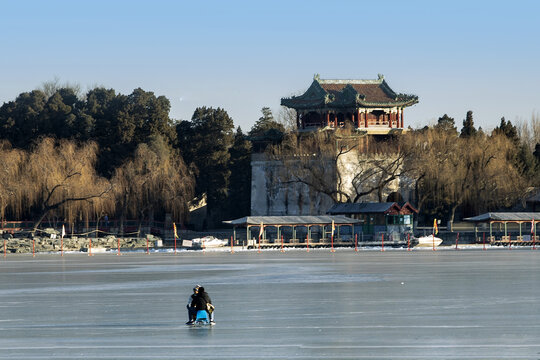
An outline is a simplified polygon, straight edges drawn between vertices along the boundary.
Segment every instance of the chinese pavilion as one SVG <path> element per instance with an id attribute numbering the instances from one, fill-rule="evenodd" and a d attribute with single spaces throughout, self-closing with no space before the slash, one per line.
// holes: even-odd
<path id="1" fill-rule="evenodd" d="M 297 129 L 319 128 L 324 127 L 337 128 L 349 125 L 360 130 L 365 131 L 369 134 L 387 134 L 393 129 L 404 129 L 404 123 L 403 114 L 404 108 L 418 103 L 418 95 L 396 94 L 384 80 L 384 76 L 379 74 L 378 79 L 374 80 L 322 80 L 317 73 L 311 85 L 303 95 L 280 99 L 282 105 L 297 111 Z"/>

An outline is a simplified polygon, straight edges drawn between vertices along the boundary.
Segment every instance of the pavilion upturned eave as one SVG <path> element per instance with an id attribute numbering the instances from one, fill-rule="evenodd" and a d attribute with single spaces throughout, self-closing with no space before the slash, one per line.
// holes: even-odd
<path id="1" fill-rule="evenodd" d="M 288 101 L 292 99 L 281 99 L 281 105 L 298 110 L 322 110 L 343 109 L 347 108 L 351 109 L 364 108 L 381 108 L 408 107 L 414 105 L 418 103 L 418 98 L 410 100 L 397 102 L 390 102 L 380 103 L 374 102 L 358 101 L 354 103 L 336 104 L 332 102 L 323 102 L 325 100 L 314 102 Z"/>
<path id="2" fill-rule="evenodd" d="M 418 95 L 399 94 L 393 99 L 388 99 L 388 101 L 370 101 L 366 99 L 366 96 L 359 93 L 353 93 L 343 94 L 337 97 L 332 94 L 325 94 L 318 92 L 314 95 L 312 90 L 311 95 L 306 92 L 304 95 L 281 99 L 281 105 L 287 107 L 301 110 L 312 109 L 320 109 L 324 108 L 328 109 L 335 108 L 380 108 L 407 107 L 418 103 Z"/>

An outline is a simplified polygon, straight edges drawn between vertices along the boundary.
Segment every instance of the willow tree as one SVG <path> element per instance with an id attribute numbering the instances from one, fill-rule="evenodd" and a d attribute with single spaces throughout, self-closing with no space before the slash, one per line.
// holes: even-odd
<path id="1" fill-rule="evenodd" d="M 142 143 L 138 146 L 133 157 L 116 170 L 112 181 L 115 185 L 115 196 L 122 228 L 126 217 L 138 218 L 140 224 L 145 217 L 152 218 L 155 210 L 159 209 L 172 214 L 173 218 L 183 223 L 189 214 L 188 203 L 193 197 L 194 189 L 194 181 L 181 156 L 174 153 L 160 135 L 151 137 L 149 144 Z"/>
<path id="2" fill-rule="evenodd" d="M 20 217 L 23 211 L 21 191 L 22 192 L 21 180 L 23 176 L 22 170 L 25 163 L 26 163 L 27 153 L 19 149 L 13 149 L 7 140 L 0 142 L 0 218 L 3 223 L 6 213 L 6 208 L 10 207 L 12 215 L 17 218 Z"/>
<path id="3" fill-rule="evenodd" d="M 414 169 L 412 175 L 416 182 L 417 206 L 419 210 L 427 203 L 432 210 L 432 215 L 444 216 L 453 222 L 458 208 L 466 206 L 475 212 L 494 209 L 511 205 L 517 200 L 524 189 L 523 180 L 519 173 L 509 158 L 513 148 L 510 140 L 501 135 L 496 135 L 489 137 L 479 133 L 473 137 L 460 137 L 453 132 L 443 132 L 433 129 L 428 129 L 421 131 L 415 132 L 407 136 L 407 146 L 415 153 L 409 159 Z"/>
<path id="4" fill-rule="evenodd" d="M 407 158 L 407 167 L 411 170 L 409 176 L 412 180 L 415 196 L 415 204 L 420 214 L 425 206 L 430 208 L 432 213 L 427 215 L 441 215 L 450 204 L 446 191 L 447 186 L 445 182 L 454 176 L 447 172 L 449 159 L 456 154 L 458 143 L 458 133 L 451 127 L 445 126 L 446 130 L 441 129 L 441 125 L 434 128 L 427 128 L 405 134 L 402 138 L 402 146 L 408 149 L 407 151 L 412 155 Z"/>
<path id="5" fill-rule="evenodd" d="M 514 205 L 525 193 L 527 186 L 527 179 L 512 159 L 516 148 L 512 140 L 500 134 L 495 134 L 491 136 L 477 136 L 476 139 L 470 138 L 465 140 L 459 148 L 460 152 L 457 159 L 463 168 L 470 169 L 467 177 L 461 180 L 469 191 L 463 203 L 473 210 L 473 214 L 485 211 L 489 211 Z M 460 186 L 455 191 L 460 192 Z"/>
<path id="6" fill-rule="evenodd" d="M 107 180 L 98 176 L 95 171 L 95 166 L 97 158 L 97 145 L 92 142 L 85 143 L 79 146 L 73 142 L 66 140 L 55 141 L 51 138 L 44 138 L 28 156 L 24 169 L 24 176 L 22 180 L 23 194 L 29 206 L 37 208 L 37 214 L 33 229 L 34 233 L 42 221 L 49 215 L 63 216 L 66 221 L 73 221 L 77 214 L 87 220 L 94 214 L 111 205 L 110 200 L 105 196 L 111 191 L 111 185 Z"/>

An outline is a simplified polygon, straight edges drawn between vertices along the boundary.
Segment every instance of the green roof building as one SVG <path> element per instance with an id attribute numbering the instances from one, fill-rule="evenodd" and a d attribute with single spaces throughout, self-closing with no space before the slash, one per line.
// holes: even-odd
<path id="1" fill-rule="evenodd" d="M 350 126 L 374 135 L 385 135 L 396 129 L 404 129 L 404 108 L 418 103 L 418 96 L 412 95 L 395 93 L 384 80 L 384 76 L 379 74 L 378 79 L 374 80 L 322 80 L 317 73 L 309 89 L 302 95 L 281 99 L 281 105 L 294 109 L 297 113 L 297 126 L 299 130 L 325 127 L 334 128 Z"/>

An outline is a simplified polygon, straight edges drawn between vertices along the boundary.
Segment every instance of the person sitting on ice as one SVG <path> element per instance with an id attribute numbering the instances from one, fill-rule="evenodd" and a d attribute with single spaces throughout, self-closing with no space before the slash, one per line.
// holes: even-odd
<path id="1" fill-rule="evenodd" d="M 192 324 L 195 322 L 196 316 L 197 311 L 195 305 L 195 299 L 197 295 L 200 285 L 197 284 L 193 289 L 193 293 L 189 296 L 187 305 L 186 305 L 188 312 L 188 322 L 185 324 Z"/>
<path id="2" fill-rule="evenodd" d="M 209 314 L 210 324 L 213 325 L 215 324 L 214 319 L 214 307 L 208 294 L 205 290 L 204 287 L 200 286 L 194 299 L 194 303 L 196 311 L 203 310 L 205 311 Z"/>

